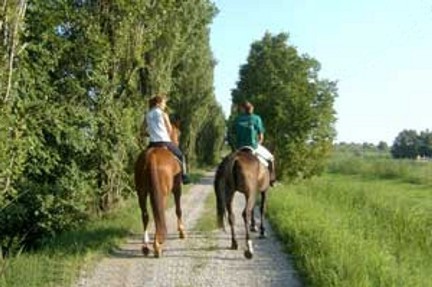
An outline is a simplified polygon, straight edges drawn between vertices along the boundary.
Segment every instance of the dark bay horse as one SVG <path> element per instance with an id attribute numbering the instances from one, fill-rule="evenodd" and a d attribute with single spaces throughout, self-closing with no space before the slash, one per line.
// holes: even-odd
<path id="1" fill-rule="evenodd" d="M 149 238 L 148 231 L 149 215 L 147 209 L 147 199 L 150 198 L 150 203 L 152 208 L 155 227 L 155 233 L 153 246 L 155 257 L 160 257 L 162 253 L 162 245 L 166 237 L 167 233 L 165 214 L 168 196 L 172 192 L 174 196 L 179 236 L 181 238 L 186 238 L 185 231 L 182 219 L 181 199 L 182 187 L 181 168 L 180 163 L 170 151 L 164 147 L 151 147 L 141 152 L 135 164 L 135 184 L 140 206 L 144 230 L 144 235 L 142 251 L 145 256 L 149 255 Z M 173 131 L 171 135 L 172 141 L 178 145 L 179 129 L 173 125 Z"/>
<path id="2" fill-rule="evenodd" d="M 260 214 L 261 221 L 260 224 L 260 236 L 265 237 L 264 217 L 266 202 L 266 192 L 270 186 L 269 181 L 270 181 L 268 169 L 260 161 L 250 150 L 244 149 L 232 153 L 223 160 L 217 169 L 214 182 L 217 204 L 217 210 L 218 224 L 220 228 L 225 228 L 224 223 L 225 211 L 228 210 L 228 220 L 231 230 L 231 249 L 238 250 L 238 245 L 234 228 L 235 222 L 235 217 L 233 211 L 233 199 L 236 191 L 243 193 L 246 199 L 246 203 L 242 215 L 244 222 L 246 234 L 246 249 L 244 253 L 245 257 L 249 259 L 253 257 L 253 247 L 249 232 L 249 227 L 253 228 L 255 225 L 253 213 L 257 194 L 261 193 Z"/>

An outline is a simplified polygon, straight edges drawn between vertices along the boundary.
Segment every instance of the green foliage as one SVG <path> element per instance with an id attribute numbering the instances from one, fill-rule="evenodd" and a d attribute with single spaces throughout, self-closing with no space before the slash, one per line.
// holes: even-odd
<path id="1" fill-rule="evenodd" d="M 23 245 L 32 246 L 43 238 L 75 227 L 94 214 L 107 212 L 132 193 L 134 189 L 132 179 L 134 161 L 142 145 L 137 137 L 148 97 L 161 91 L 170 93 L 172 112 L 182 118 L 182 147 L 195 165 L 214 163 L 223 137 L 223 114 L 215 99 L 213 89 L 213 74 L 214 62 L 210 48 L 208 27 L 215 12 L 215 6 L 208 0 L 191 1 L 154 1 L 140 0 L 132 2 L 123 0 L 105 1 L 31 0 L 24 14 L 18 7 L 17 1 L 8 1 L 7 16 L 0 14 L 0 37 L 10 34 L 2 32 L 11 27 L 18 27 L 15 38 L 2 39 L 0 78 L 1 105 L 0 123 L 0 245 L 4 254 Z M 10 73 L 9 63 L 14 64 Z"/>
<path id="2" fill-rule="evenodd" d="M 432 157 L 432 134 L 429 130 L 423 131 L 419 134 L 414 130 L 404 130 L 397 136 L 391 148 L 391 153 L 394 158 L 407 158 L 414 159 L 420 156 L 430 158 Z"/>
<path id="3" fill-rule="evenodd" d="M 225 120 L 223 116 L 222 108 L 218 105 L 214 103 L 214 106 L 209 108 L 203 124 L 199 132 L 196 137 L 196 141 L 195 148 L 197 156 L 198 162 L 204 165 L 209 165 L 213 166 L 219 163 L 224 142 L 225 124 Z"/>
<path id="4" fill-rule="evenodd" d="M 335 133 L 333 126 L 335 119 L 335 113 L 333 107 L 334 100 L 337 95 L 335 82 L 319 79 L 318 74 L 321 66 L 316 60 L 306 55 L 299 55 L 295 47 L 287 43 L 288 37 L 286 33 L 273 36 L 267 32 L 261 40 L 253 43 L 246 63 L 240 69 L 240 79 L 232 93 L 234 105 L 246 100 L 251 101 L 255 106 L 255 112 L 262 116 L 266 129 L 266 145 L 274 152 L 279 176 L 292 178 L 301 177 L 309 177 L 320 173 L 323 169 L 325 163 L 324 159 L 328 156 Z"/>
<path id="5" fill-rule="evenodd" d="M 378 150 L 383 151 L 388 151 L 389 149 L 388 144 L 386 142 L 382 141 L 380 141 L 377 146 Z"/>
<path id="6" fill-rule="evenodd" d="M 184 51 L 180 50 L 178 60 L 173 66 L 172 75 L 173 79 L 170 106 L 174 109 L 181 121 L 182 128 L 181 147 L 187 157 L 189 162 L 193 164 L 212 164 L 220 148 L 219 144 L 223 137 L 222 131 L 224 127 L 222 110 L 216 102 L 213 89 L 213 71 L 215 63 L 209 44 L 209 30 L 207 26 L 215 14 L 215 7 L 206 0 L 200 3 L 188 2 L 182 2 L 183 10 L 179 17 L 184 20 L 185 25 L 179 28 L 184 32 L 188 32 L 181 38 Z M 203 153 L 203 148 L 209 148 L 208 154 Z M 195 13 L 196 9 L 203 13 Z M 191 42 L 196 43 L 192 47 Z"/>
<path id="7" fill-rule="evenodd" d="M 43 240 L 41 249 L 30 252 L 22 253 L 12 258 L 0 259 L 0 282 L 0 286 L 9 287 L 15 286 L 20 287 L 70 286 L 76 279 L 79 275 L 81 270 L 93 264 L 96 260 L 112 251 L 114 247 L 119 245 L 131 232 L 136 233 L 140 231 L 142 227 L 142 223 L 136 198 L 134 197 L 127 201 L 123 202 L 119 208 L 104 215 L 103 218 L 92 218 L 91 222 L 84 223 L 72 231 L 67 231 L 58 236 Z"/>

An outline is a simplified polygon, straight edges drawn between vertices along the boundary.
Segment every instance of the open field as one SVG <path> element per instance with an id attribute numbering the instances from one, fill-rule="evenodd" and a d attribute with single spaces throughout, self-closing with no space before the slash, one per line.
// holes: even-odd
<path id="1" fill-rule="evenodd" d="M 270 220 L 290 251 L 294 253 L 298 267 L 310 286 L 432 286 L 432 197 L 432 163 L 402 162 L 384 158 L 369 159 L 355 158 L 337 158 L 329 165 L 329 171 L 324 176 L 290 186 L 280 186 L 270 192 L 269 210 Z"/>

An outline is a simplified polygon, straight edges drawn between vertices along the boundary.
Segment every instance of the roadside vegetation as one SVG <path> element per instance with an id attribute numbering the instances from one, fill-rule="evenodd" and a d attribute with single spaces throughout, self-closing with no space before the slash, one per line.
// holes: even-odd
<path id="1" fill-rule="evenodd" d="M 295 184 L 279 186 L 270 193 L 269 210 L 269 218 L 288 250 L 294 254 L 297 266 L 304 277 L 308 286 L 432 286 L 432 203 L 432 162 L 407 161 L 395 160 L 381 154 L 356 155 L 340 152 L 335 154 L 325 174 L 321 177 L 299 182 Z"/>
<path id="2" fill-rule="evenodd" d="M 182 122 L 180 144 L 191 168 L 216 164 L 224 137 L 225 120 L 222 108 L 216 100 L 213 86 L 214 60 L 210 45 L 210 25 L 217 12 L 215 5 L 208 0 L 188 1 L 115 1 L 24 0 L 20 1 L 2 1 L 0 16 L 0 257 L 6 260 L 16 255 L 19 251 L 25 252 L 40 247 L 41 243 L 66 231 L 79 228 L 95 217 L 110 213 L 116 206 L 134 193 L 132 178 L 134 163 L 138 154 L 149 142 L 141 133 L 142 116 L 148 108 L 148 101 L 154 94 L 165 93 L 169 96 L 169 114 Z"/>
<path id="3" fill-rule="evenodd" d="M 34 251 L 22 252 L 13 257 L 0 259 L 0 287 L 24 287 L 71 286 L 76 279 L 82 269 L 88 269 L 102 257 L 107 255 L 111 250 L 124 242 L 126 238 L 132 234 L 142 234 L 143 230 L 140 211 L 137 198 L 133 196 L 119 204 L 117 208 L 99 217 L 95 217 L 87 223 L 72 231 L 68 231 L 42 242 L 41 247 Z M 190 174 L 193 182 L 197 182 L 204 175 L 204 170 L 195 170 Z M 170 206 L 174 205 L 174 200 L 170 197 L 168 204 Z M 186 186 L 183 189 L 186 194 L 191 186 Z M 151 209 L 149 205 L 150 217 L 152 217 Z"/>
<path id="4" fill-rule="evenodd" d="M 9 287 L 15 286 L 20 287 L 70 286 L 78 275 L 81 268 L 90 265 L 102 256 L 107 254 L 111 249 L 121 243 L 128 235 L 142 232 L 142 227 L 139 210 L 136 197 L 133 197 L 126 201 L 117 209 L 92 222 L 73 231 L 65 232 L 58 236 L 44 242 L 42 247 L 36 251 L 30 252 L 24 252 L 13 257 L 0 261 L 2 272 L 0 279 L 0 286 Z"/>

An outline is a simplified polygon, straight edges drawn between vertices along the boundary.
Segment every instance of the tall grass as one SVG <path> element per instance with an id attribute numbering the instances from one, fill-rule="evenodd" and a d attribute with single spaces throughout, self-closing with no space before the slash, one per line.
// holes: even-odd
<path id="1" fill-rule="evenodd" d="M 395 160 L 387 157 L 375 156 L 360 157 L 353 154 L 340 153 L 335 155 L 328 165 L 328 172 L 343 174 L 357 174 L 369 177 L 385 179 L 396 179 L 404 182 L 428 185 L 432 185 L 432 162 L 428 161 L 404 160 Z"/>
<path id="2" fill-rule="evenodd" d="M 270 192 L 269 209 L 269 217 L 276 230 L 294 255 L 299 269 L 306 279 L 309 286 L 432 286 L 432 198 L 429 175 L 412 180 L 414 175 L 410 169 L 413 162 L 393 162 L 389 159 L 364 160 L 358 159 L 355 164 L 344 161 L 334 162 L 329 170 L 333 172 L 322 177 L 289 186 L 282 186 Z M 420 166 L 413 165 L 420 170 L 427 170 L 431 167 L 425 164 Z M 386 171 L 383 160 L 389 163 L 389 168 L 393 171 Z M 350 171 L 341 167 L 346 166 Z"/>

